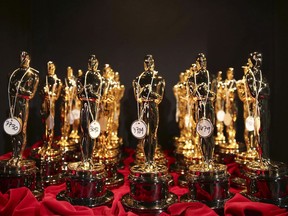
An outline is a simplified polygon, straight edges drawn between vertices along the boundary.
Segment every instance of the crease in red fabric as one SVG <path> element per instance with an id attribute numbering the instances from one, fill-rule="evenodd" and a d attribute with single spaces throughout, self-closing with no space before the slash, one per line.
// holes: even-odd
<path id="1" fill-rule="evenodd" d="M 137 216 L 139 215 L 129 211 L 127 212 L 126 212 L 121 202 L 119 200 L 117 203 L 117 211 L 114 212 L 114 215 L 117 216 L 115 215 L 120 216 Z"/>
<path id="2" fill-rule="evenodd" d="M 188 188 L 184 187 L 175 186 L 171 187 L 170 192 L 171 192 L 179 196 L 181 196 L 187 193 L 188 192 Z"/>
<path id="3" fill-rule="evenodd" d="M 288 213 L 286 209 L 279 208 L 278 206 L 271 204 L 259 202 L 254 202 L 250 200 L 242 195 L 238 193 L 235 196 L 225 203 L 224 214 L 227 216 L 259 216 L 257 215 L 266 216 L 288 216 Z"/>
<path id="4" fill-rule="evenodd" d="M 41 216 L 42 214 L 47 215 L 81 215 L 85 216 L 106 215 L 112 215 L 111 210 L 111 209 L 106 206 L 102 206 L 91 208 L 85 206 L 81 206 L 73 205 L 66 201 L 60 201 L 56 199 L 57 194 L 61 191 L 66 189 L 66 187 L 65 183 L 63 183 L 59 185 L 48 186 L 45 190 L 45 194 L 43 200 L 41 201 L 40 208 Z"/>
<path id="5" fill-rule="evenodd" d="M 210 208 L 206 205 L 202 203 L 198 202 L 188 202 L 186 203 L 176 203 L 170 206 L 169 206 L 167 211 L 168 215 L 175 216 L 185 215 L 189 216 L 190 215 L 213 216 L 217 216 L 217 214 Z M 167 213 L 164 213 L 160 215 L 163 216 Z"/>
<path id="6" fill-rule="evenodd" d="M 40 205 L 40 211 L 41 215 L 78 215 L 93 216 L 95 215 L 92 209 L 84 206 L 74 206 L 69 203 L 70 202 L 62 201 L 58 201 L 54 199 L 46 199 L 42 201 Z M 98 210 L 102 215 L 102 209 L 98 209 L 94 212 L 97 213 Z"/>
<path id="7" fill-rule="evenodd" d="M 6 200 L 3 204 L 2 201 L 0 205 L 1 206 L 0 215 L 6 216 L 13 215 L 17 215 L 26 216 L 35 215 L 38 210 L 39 207 L 39 203 L 32 193 L 28 188 L 24 187 L 19 187 L 21 188 L 10 189 L 6 194 L 2 195 L 1 201 L 7 199 Z"/>
<path id="8" fill-rule="evenodd" d="M 227 168 L 227 171 L 233 176 L 239 176 L 241 175 L 239 167 L 239 164 L 235 162 L 231 162 L 233 163 L 226 164 Z"/>

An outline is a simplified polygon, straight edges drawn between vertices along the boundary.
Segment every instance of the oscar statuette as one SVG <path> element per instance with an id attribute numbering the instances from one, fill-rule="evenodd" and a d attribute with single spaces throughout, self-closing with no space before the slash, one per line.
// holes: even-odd
<path id="1" fill-rule="evenodd" d="M 239 153 L 243 152 L 245 149 L 245 144 L 236 141 L 236 123 L 238 112 L 236 101 L 237 91 L 236 85 L 236 81 L 234 78 L 234 68 L 229 67 L 226 73 L 226 78 L 224 82 L 219 81 L 216 95 L 216 105 L 215 109 L 216 113 L 216 122 L 217 134 L 215 138 L 215 143 L 217 142 L 218 146 L 217 150 L 217 154 L 215 155 L 216 159 L 219 163 L 227 164 L 235 161 L 235 156 Z M 222 138 L 224 134 L 224 139 Z"/>
<path id="2" fill-rule="evenodd" d="M 81 161 L 75 162 L 70 162 L 68 165 L 66 181 L 66 189 L 57 194 L 57 200 L 65 200 L 74 205 L 81 205 L 91 207 L 103 205 L 111 205 L 115 195 L 109 190 L 107 190 L 105 182 L 107 175 L 104 164 L 93 162 L 93 152 L 98 146 L 96 141 L 100 134 L 101 128 L 99 121 L 99 114 L 101 99 L 103 92 L 103 78 L 98 69 L 98 61 L 95 55 L 91 55 L 88 62 L 88 70 L 77 79 L 77 95 L 81 102 L 80 121 L 82 134 L 82 138 L 80 146 L 82 157 Z"/>
<path id="3" fill-rule="evenodd" d="M 155 159 L 155 152 L 158 138 L 157 134 L 159 123 L 159 105 L 162 101 L 165 87 L 165 80 L 154 69 L 154 60 L 152 55 L 147 55 L 144 60 L 144 71 L 137 77 L 133 81 L 133 85 L 134 93 L 137 103 L 138 119 L 133 122 L 131 126 L 131 132 L 141 143 L 145 156 L 145 162 L 141 164 L 137 164 L 130 167 L 130 173 L 128 178 L 130 183 L 130 192 L 124 195 L 121 201 L 126 211 L 131 211 L 137 214 L 156 215 L 164 211 L 172 204 L 178 201 L 177 196 L 169 191 L 169 178 L 168 167 L 165 165 L 157 163 Z"/>
<path id="4" fill-rule="evenodd" d="M 261 68 L 262 62 L 262 54 L 258 52 L 249 53 L 248 60 L 248 70 L 245 76 L 245 81 L 247 84 L 247 89 L 251 98 L 252 104 L 252 111 L 246 120 L 247 125 L 247 128 L 253 132 L 253 138 L 250 149 L 254 148 L 256 152 L 256 159 L 248 161 L 243 168 L 244 172 L 244 177 L 246 180 L 246 189 L 241 193 L 250 199 L 256 201 L 275 204 L 280 207 L 288 208 L 288 168 L 285 163 L 271 160 L 268 156 L 269 141 L 268 137 L 269 123 L 269 110 L 268 101 L 270 94 L 270 90 L 269 85 L 266 79 L 262 74 Z M 251 120 L 247 120 L 249 116 Z"/>
<path id="5" fill-rule="evenodd" d="M 198 145 L 201 147 L 203 160 L 198 164 L 191 165 L 186 175 L 187 175 L 188 187 L 189 191 L 180 197 L 180 202 L 202 202 L 219 213 L 223 212 L 225 203 L 231 196 L 229 189 L 229 175 L 226 169 L 226 165 L 216 163 L 213 158 L 215 145 L 213 133 L 214 132 L 215 118 L 213 105 L 215 98 L 215 93 L 211 91 L 211 84 L 209 76 L 209 72 L 206 68 L 206 58 L 203 53 L 199 53 L 196 59 L 196 64 L 197 70 L 194 74 L 191 86 L 194 86 L 192 95 L 196 104 L 195 110 L 196 114 L 196 130 L 199 135 Z"/>
<path id="6" fill-rule="evenodd" d="M 118 116 L 116 120 L 114 116 L 119 115 L 119 109 L 117 104 L 122 96 L 119 94 L 123 94 L 123 86 L 120 85 L 120 82 L 115 80 L 115 73 L 112 68 L 109 64 L 105 64 L 103 71 L 103 92 L 100 103 L 99 118 L 99 122 L 101 127 L 101 131 L 99 136 L 96 141 L 97 145 L 94 151 L 93 155 L 93 159 L 95 162 L 104 164 L 106 169 L 107 175 L 105 182 L 108 189 L 110 189 L 118 187 L 124 183 L 124 176 L 117 171 L 117 165 L 119 162 L 121 149 L 121 139 L 117 135 L 117 131 L 115 131 L 115 119 L 117 122 Z"/>
<path id="7" fill-rule="evenodd" d="M 29 157 L 36 161 L 37 166 L 39 169 L 38 183 L 45 187 L 45 186 L 57 184 L 62 182 L 63 180 L 61 171 L 62 161 L 61 149 L 58 146 L 54 136 L 55 120 L 56 102 L 59 98 L 61 91 L 62 87 L 62 83 L 55 73 L 56 69 L 56 65 L 50 60 L 47 64 L 47 74 L 43 85 L 40 92 L 42 100 L 41 112 L 42 120 L 44 124 L 45 131 L 43 137 L 43 145 L 40 147 L 32 149 Z"/>
<path id="8" fill-rule="evenodd" d="M 29 188 L 37 199 L 41 200 L 43 196 L 43 189 L 37 187 L 36 177 L 38 169 L 34 160 L 26 159 L 23 158 L 23 152 L 25 149 L 27 142 L 27 125 L 29 113 L 29 101 L 34 97 L 38 87 L 39 79 L 39 72 L 30 66 L 30 55 L 23 50 L 20 55 L 20 67 L 12 72 L 9 79 L 8 88 L 9 116 L 3 124 L 4 130 L 7 134 L 11 136 L 12 156 L 9 160 L 0 160 L 0 193 L 6 193 L 11 188 L 25 187 Z"/>
<path id="9" fill-rule="evenodd" d="M 195 112 L 195 107 L 196 103 L 191 96 L 191 89 L 193 92 L 193 83 L 191 82 L 191 78 L 194 77 L 194 73 L 196 69 L 196 64 L 192 64 L 190 68 L 184 73 L 180 73 L 179 82 L 175 85 L 173 89 L 176 100 L 176 121 L 178 121 L 179 128 L 180 132 L 180 136 L 174 138 L 175 152 L 174 150 L 175 159 L 175 163 L 170 165 L 170 170 L 179 174 L 178 183 L 179 186 L 187 186 L 186 174 L 190 165 L 201 163 L 202 159 L 201 149 L 197 143 L 198 139 L 198 135 L 196 131 Z"/>
<path id="10" fill-rule="evenodd" d="M 73 70 L 71 67 L 67 67 L 67 76 L 65 79 L 61 97 L 61 137 L 58 143 L 62 152 L 62 171 L 67 171 L 67 166 L 69 162 L 73 162 L 80 161 L 81 157 L 80 144 L 80 137 L 78 133 L 78 129 L 80 117 L 80 110 L 79 101 L 81 103 L 77 96 L 77 78 L 73 74 Z"/>

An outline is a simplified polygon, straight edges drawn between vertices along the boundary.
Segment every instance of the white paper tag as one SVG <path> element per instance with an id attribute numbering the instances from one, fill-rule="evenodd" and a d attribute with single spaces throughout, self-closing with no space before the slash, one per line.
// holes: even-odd
<path id="1" fill-rule="evenodd" d="M 196 130 L 199 135 L 204 138 L 209 137 L 212 135 L 214 129 L 213 125 L 210 120 L 205 118 L 201 118 L 198 122 L 196 126 Z"/>
<path id="2" fill-rule="evenodd" d="M 93 121 L 89 124 L 89 136 L 93 139 L 97 138 L 100 134 L 100 129 L 101 129 L 100 125 L 98 121 L 95 120 Z"/>
<path id="3" fill-rule="evenodd" d="M 46 120 L 46 123 L 48 127 L 49 130 L 52 130 L 54 127 L 54 117 L 51 115 L 50 114 Z"/>
<path id="4" fill-rule="evenodd" d="M 70 126 L 71 125 L 74 123 L 74 116 L 72 112 L 69 112 L 67 116 Z"/>
<path id="5" fill-rule="evenodd" d="M 22 123 L 21 119 L 17 118 L 10 118 L 6 119 L 6 120 L 3 125 L 4 129 L 5 132 L 9 135 L 16 135 L 20 133 L 22 129 Z"/>
<path id="6" fill-rule="evenodd" d="M 80 110 L 78 109 L 74 109 L 73 108 L 72 113 L 74 117 L 74 120 L 80 119 Z"/>
<path id="7" fill-rule="evenodd" d="M 139 139 L 143 139 L 146 135 L 147 131 L 147 127 L 146 123 L 142 120 L 136 120 L 132 123 L 131 127 L 131 131 L 134 137 L 138 138 Z"/>
<path id="8" fill-rule="evenodd" d="M 230 113 L 225 113 L 224 119 L 224 123 L 227 127 L 228 126 L 230 125 L 232 121 L 232 117 Z"/>
<path id="9" fill-rule="evenodd" d="M 252 116 L 248 116 L 245 121 L 245 126 L 248 131 L 254 131 L 254 117 Z"/>
<path id="10" fill-rule="evenodd" d="M 220 110 L 218 111 L 216 117 L 217 115 L 217 120 L 221 122 L 225 121 L 224 120 L 225 113 L 224 110 Z"/>

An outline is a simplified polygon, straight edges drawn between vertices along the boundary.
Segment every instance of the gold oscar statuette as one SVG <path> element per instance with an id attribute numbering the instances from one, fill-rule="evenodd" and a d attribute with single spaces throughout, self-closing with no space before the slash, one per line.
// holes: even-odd
<path id="1" fill-rule="evenodd" d="M 177 201 L 177 196 L 169 191 L 169 183 L 170 179 L 168 173 L 168 166 L 156 162 L 155 155 L 158 137 L 157 134 L 159 123 L 159 105 L 162 101 L 165 87 L 165 81 L 163 77 L 159 75 L 157 71 L 154 70 L 154 60 L 152 55 L 147 55 L 144 59 L 144 71 L 137 77 L 132 82 L 135 98 L 137 102 L 137 109 L 138 113 L 137 120 L 134 121 L 131 126 L 131 132 L 139 141 L 144 153 L 145 159 L 144 163 L 134 165 L 130 169 L 129 181 L 130 183 L 130 192 L 124 195 L 121 200 L 124 207 L 127 211 L 131 211 L 138 214 L 158 214 L 166 210 L 169 206 Z"/>
<path id="2" fill-rule="evenodd" d="M 81 161 L 68 163 L 66 183 L 66 190 L 61 191 L 56 197 L 59 200 L 65 200 L 74 205 L 81 205 L 91 207 L 103 205 L 110 205 L 114 198 L 114 193 L 106 189 L 105 181 L 107 176 L 107 173 L 105 169 L 105 165 L 101 163 L 97 163 L 93 161 L 93 153 L 96 147 L 98 148 L 97 138 L 99 137 L 101 130 L 99 119 L 100 105 L 103 94 L 104 81 L 98 69 L 98 61 L 95 55 L 91 55 L 88 61 L 88 70 L 77 78 L 77 93 L 78 97 L 81 102 L 80 119 L 80 123 L 82 134 L 82 139 L 80 143 L 81 155 Z"/>
<path id="3" fill-rule="evenodd" d="M 6 160 L 0 160 L 0 192 L 4 194 L 11 188 L 25 187 L 29 188 L 37 199 L 41 200 L 43 196 L 43 192 L 42 188 L 37 187 L 36 180 L 37 171 L 36 162 L 30 159 L 24 159 L 23 155 L 27 142 L 27 134 L 29 111 L 29 103 L 31 99 L 33 99 L 37 90 L 39 82 L 39 72 L 30 66 L 31 56 L 25 51 L 20 52 L 20 67 L 13 71 L 9 76 L 8 89 L 9 116 L 3 124 L 3 128 L 6 134 L 7 134 L 11 137 L 12 155 L 10 159 Z"/>
<path id="4" fill-rule="evenodd" d="M 210 74 L 206 67 L 207 67 L 207 61 L 205 55 L 202 53 L 198 53 L 196 60 L 196 65 L 197 69 L 194 73 L 193 80 L 193 89 L 192 96 L 195 102 L 195 110 L 196 130 L 199 135 L 198 145 L 200 146 L 202 153 L 202 163 L 190 165 L 187 174 L 188 187 L 189 191 L 180 197 L 180 202 L 201 202 L 218 211 L 223 211 L 225 202 L 232 197 L 229 191 L 229 176 L 225 165 L 214 162 L 214 150 L 215 146 L 214 133 L 215 117 L 213 105 L 216 97 L 215 93 L 211 89 Z"/>

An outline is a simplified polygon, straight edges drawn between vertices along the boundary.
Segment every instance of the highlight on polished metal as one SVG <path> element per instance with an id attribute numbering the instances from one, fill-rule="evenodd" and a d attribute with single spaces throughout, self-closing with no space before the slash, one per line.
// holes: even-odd
<path id="1" fill-rule="evenodd" d="M 93 155 L 94 149 L 98 147 L 96 137 L 100 134 L 99 117 L 101 99 L 104 92 L 103 90 L 104 84 L 103 78 L 98 69 L 98 61 L 95 55 L 91 55 L 88 61 L 88 70 L 77 79 L 77 95 L 81 102 L 80 120 L 81 130 L 83 133 L 80 147 L 81 149 L 82 159 L 78 162 L 72 162 L 68 164 L 68 175 L 66 179 L 66 190 L 61 191 L 57 196 L 57 200 L 65 200 L 74 205 L 82 205 L 90 207 L 93 207 L 101 205 L 111 205 L 114 198 L 114 193 L 106 189 L 105 178 L 106 180 L 107 174 L 104 164 L 93 162 Z"/>
<path id="2" fill-rule="evenodd" d="M 223 72 L 219 71 L 216 79 L 216 99 L 215 103 L 216 123 L 216 128 L 217 132 L 215 138 L 215 142 L 216 146 L 215 151 L 215 159 L 220 163 L 230 163 L 235 161 L 235 156 L 245 150 L 245 144 L 236 141 L 236 130 L 237 132 L 236 123 L 238 114 L 237 101 L 237 88 L 236 81 L 234 78 L 234 68 L 229 67 L 226 72 L 226 79 L 222 82 L 222 73 Z"/>
<path id="3" fill-rule="evenodd" d="M 29 111 L 29 103 L 31 99 L 33 99 L 37 90 L 39 81 L 39 72 L 30 66 L 31 56 L 25 51 L 20 52 L 20 67 L 13 71 L 10 75 L 8 85 L 9 116 L 5 121 L 3 125 L 4 131 L 11 136 L 12 154 L 11 158 L 7 160 L 0 160 L 0 192 L 4 194 L 11 188 L 26 187 L 30 189 L 38 200 L 42 199 L 43 193 L 42 188 L 37 188 L 36 179 L 37 168 L 34 160 L 26 159 L 23 158 L 23 152 L 27 143 L 27 134 Z"/>
<path id="4" fill-rule="evenodd" d="M 186 175 L 189 192 L 180 197 L 180 202 L 192 202 L 199 201 L 218 211 L 223 211 L 225 202 L 231 197 L 229 190 L 229 176 L 225 165 L 214 162 L 214 151 L 215 145 L 213 133 L 215 122 L 214 106 L 213 105 L 216 97 L 215 93 L 211 90 L 211 85 L 209 72 L 206 68 L 207 61 L 205 56 L 203 53 L 199 53 L 196 59 L 196 70 L 190 80 L 190 86 L 193 87 L 192 96 L 195 103 L 195 120 L 197 125 L 196 130 L 199 135 L 197 143 L 200 145 L 202 153 L 202 163 L 190 165 L 189 169 Z"/>
<path id="5" fill-rule="evenodd" d="M 145 163 L 137 164 L 130 168 L 129 183 L 130 181 L 130 192 L 124 195 L 121 200 L 123 205 L 126 210 L 141 214 L 157 214 L 166 210 L 168 206 L 176 202 L 177 202 L 177 196 L 169 191 L 169 182 L 170 180 L 167 166 L 159 163 L 155 160 L 155 156 L 158 136 L 157 135 L 159 123 L 159 105 L 162 101 L 165 87 L 165 81 L 163 77 L 159 75 L 157 71 L 154 70 L 154 60 L 152 55 L 147 55 L 144 59 L 144 72 L 134 79 L 132 83 L 137 104 L 137 119 L 135 122 L 140 121 L 138 122 L 144 121 L 147 128 L 145 129 L 146 134 L 142 139 L 142 136 L 136 134 L 135 138 L 139 138 L 140 146 L 143 150 L 145 158 Z M 138 130 L 136 123 L 130 129 L 136 133 L 142 133 L 142 130 Z"/>
<path id="6" fill-rule="evenodd" d="M 55 131 L 55 121 L 56 103 L 60 96 L 62 88 L 62 81 L 58 77 L 56 73 L 56 66 L 54 62 L 48 60 L 47 67 L 47 74 L 43 83 L 43 86 L 41 86 L 40 94 L 42 101 L 41 110 L 40 112 L 44 126 L 43 145 L 37 148 L 31 149 L 30 157 L 35 160 L 37 165 L 39 169 L 39 178 L 42 185 L 45 186 L 56 184 L 63 182 L 62 173 L 62 159 L 61 150 L 58 145 L 54 135 Z"/>
<path id="7" fill-rule="evenodd" d="M 62 152 L 62 170 L 65 172 L 69 168 L 67 167 L 69 162 L 73 162 L 80 161 L 81 157 L 80 144 L 80 135 L 79 131 L 81 102 L 77 96 L 77 78 L 78 77 L 74 76 L 72 67 L 68 66 L 67 69 L 67 75 L 65 78 L 64 84 L 61 96 L 61 137 L 58 143 Z"/>
<path id="8" fill-rule="evenodd" d="M 270 160 L 268 156 L 268 136 L 267 138 L 269 127 L 269 110 L 268 101 L 270 93 L 270 87 L 265 77 L 263 76 L 261 68 L 262 64 L 262 53 L 256 52 L 251 52 L 248 57 L 248 67 L 244 78 L 245 86 L 247 92 L 243 101 L 250 101 L 252 110 L 248 109 L 246 115 L 248 114 L 246 119 L 247 128 L 248 133 L 253 133 L 253 139 L 249 140 L 246 154 L 241 154 L 238 158 L 240 162 L 246 162 L 243 169 L 244 171 L 244 177 L 246 180 L 246 189 L 242 194 L 255 201 L 270 203 L 287 208 L 288 206 L 288 178 L 287 180 L 288 169 L 287 164 L 280 162 Z M 250 157 L 251 152 L 255 152 L 256 158 Z M 252 121 L 248 124 L 247 121 Z M 249 160 L 251 158 L 254 160 Z"/>
<path id="9" fill-rule="evenodd" d="M 124 184 L 124 175 L 117 171 L 121 156 L 122 138 L 118 137 L 118 132 L 120 109 L 120 101 L 123 96 L 125 88 L 120 82 L 119 73 L 114 71 L 111 65 L 107 64 L 106 63 L 102 71 L 103 81 L 103 90 L 101 100 L 99 106 L 99 123 L 101 127 L 99 136 L 96 141 L 97 146 L 94 150 L 93 155 L 93 159 L 95 162 L 104 164 L 106 169 L 107 175 L 105 182 L 108 189 L 116 188 Z"/>
<path id="10" fill-rule="evenodd" d="M 180 73 L 178 83 L 174 85 L 173 90 L 176 100 L 176 123 L 177 121 L 180 133 L 179 137 L 174 137 L 174 143 L 175 149 L 174 153 L 175 157 L 175 163 L 170 165 L 171 172 L 175 172 L 179 174 L 178 181 L 178 186 L 187 186 L 186 174 L 190 165 L 195 164 L 201 163 L 202 159 L 202 154 L 198 144 L 198 139 L 199 135 L 196 129 L 196 117 L 195 108 L 196 104 L 192 96 L 194 86 L 191 80 L 193 78 L 196 71 L 196 64 L 191 64 L 191 67 L 184 72 Z"/>

